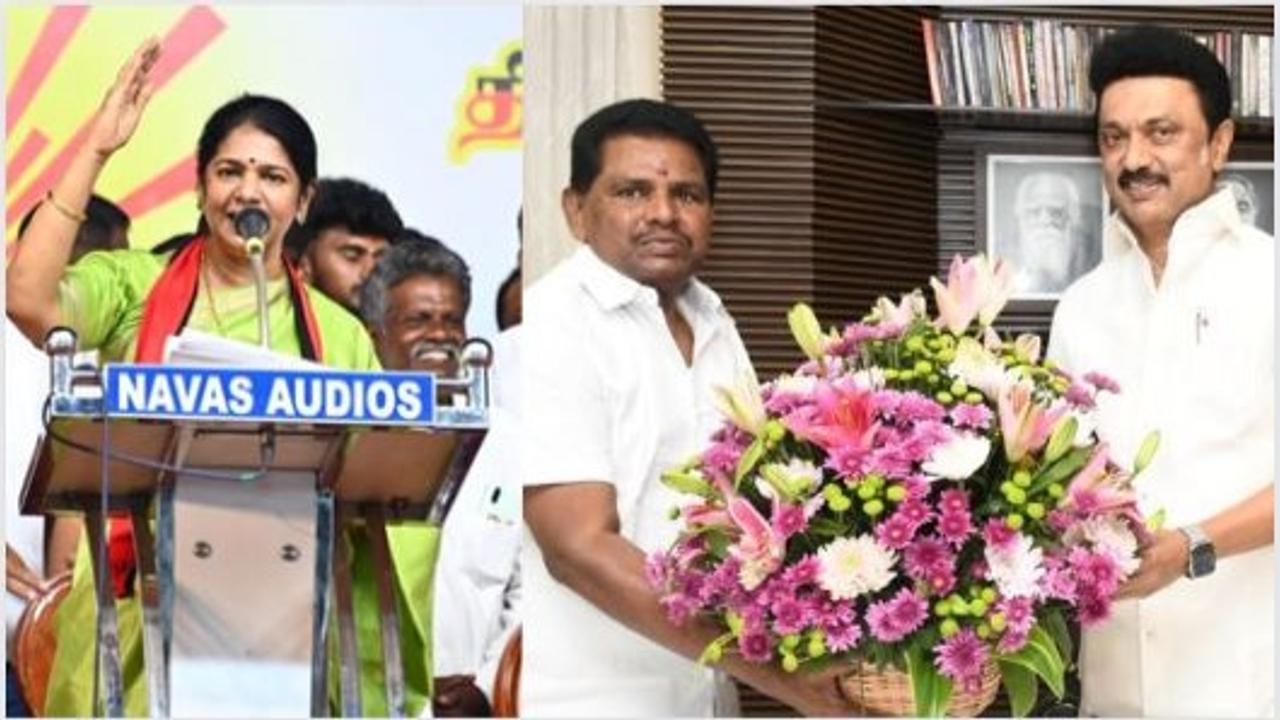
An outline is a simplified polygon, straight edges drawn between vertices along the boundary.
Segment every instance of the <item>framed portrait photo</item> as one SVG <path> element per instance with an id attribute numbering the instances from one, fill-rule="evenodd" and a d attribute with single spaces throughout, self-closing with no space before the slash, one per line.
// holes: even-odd
<path id="1" fill-rule="evenodd" d="M 1096 157 L 1078 156 L 1013 154 L 989 154 L 986 159 L 986 254 L 1012 263 L 1015 271 L 1015 289 L 1012 297 L 1023 299 L 1054 299 L 1074 281 L 1097 265 L 1102 255 L 1102 233 L 1106 204 L 1100 164 Z"/>
<path id="2" fill-rule="evenodd" d="M 1274 165 L 1270 162 L 1258 162 L 1241 161 L 1228 163 L 1216 181 L 1217 188 L 1229 187 L 1236 198 L 1237 207 L 1245 223 L 1251 224 L 1274 237 L 1275 231 L 1275 217 L 1273 204 L 1274 194 Z"/>

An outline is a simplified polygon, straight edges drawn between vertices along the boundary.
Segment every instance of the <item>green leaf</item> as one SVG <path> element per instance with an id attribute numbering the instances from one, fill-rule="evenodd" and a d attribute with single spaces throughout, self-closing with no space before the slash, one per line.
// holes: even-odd
<path id="1" fill-rule="evenodd" d="M 1037 675 L 1042 679 L 1057 698 L 1061 699 L 1065 691 L 1064 684 L 1065 667 L 1062 658 L 1052 637 L 1042 627 L 1036 626 L 1031 630 L 1027 644 L 1017 653 L 997 655 L 997 660 L 1019 664 Z"/>
<path id="2" fill-rule="evenodd" d="M 1038 684 L 1034 674 L 1030 670 L 1017 663 L 1003 660 L 998 662 L 1004 685 L 1010 700 L 1011 714 L 1015 717 L 1026 717 L 1034 707 L 1038 696 Z"/>
<path id="3" fill-rule="evenodd" d="M 713 487 L 696 471 L 689 471 L 681 469 L 667 471 L 661 475 L 661 482 L 665 485 L 679 493 L 694 495 L 709 499 L 715 498 L 717 494 Z"/>
<path id="4" fill-rule="evenodd" d="M 1062 614 L 1056 611 L 1049 611 L 1043 618 L 1040 624 L 1053 639 L 1065 664 L 1069 665 L 1074 653 L 1073 642 L 1066 622 Z"/>
<path id="5" fill-rule="evenodd" d="M 727 557 L 731 541 L 728 535 L 723 530 L 717 529 L 708 529 L 704 534 L 709 550 L 715 558 L 722 559 Z"/>
<path id="6" fill-rule="evenodd" d="M 744 452 L 738 463 L 735 474 L 735 489 L 741 483 L 742 479 L 746 477 L 754 468 L 762 458 L 765 452 L 765 446 L 762 438 L 756 438 L 752 443 Z"/>
<path id="7" fill-rule="evenodd" d="M 913 646 L 905 654 L 908 674 L 910 675 L 915 705 L 915 714 L 919 717 L 944 717 L 952 693 L 953 685 L 951 680 L 942 676 L 917 647 Z"/>
<path id="8" fill-rule="evenodd" d="M 1086 463 L 1094 448 L 1085 447 L 1073 449 L 1060 459 L 1044 468 L 1036 477 L 1032 486 L 1028 491 L 1028 495 L 1036 494 L 1052 483 L 1059 483 L 1076 474 Z"/>
<path id="9" fill-rule="evenodd" d="M 845 535 L 849 528 L 846 524 L 831 518 L 823 517 L 815 517 L 810 522 L 809 527 L 809 531 L 819 536 L 838 537 Z"/>

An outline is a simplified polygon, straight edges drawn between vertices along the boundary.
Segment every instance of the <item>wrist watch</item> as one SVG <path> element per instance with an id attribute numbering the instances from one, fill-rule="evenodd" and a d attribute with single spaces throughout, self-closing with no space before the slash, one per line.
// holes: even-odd
<path id="1" fill-rule="evenodd" d="M 1180 532 L 1186 537 L 1188 544 L 1188 556 L 1185 574 L 1187 578 L 1193 579 L 1203 577 L 1212 573 L 1216 566 L 1216 551 L 1212 542 L 1199 526 L 1192 525 L 1179 528 Z"/>

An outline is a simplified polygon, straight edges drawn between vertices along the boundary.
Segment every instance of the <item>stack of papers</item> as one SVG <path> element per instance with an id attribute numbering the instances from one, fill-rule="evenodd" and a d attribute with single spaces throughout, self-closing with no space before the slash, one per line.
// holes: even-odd
<path id="1" fill-rule="evenodd" d="M 257 346 L 190 329 L 184 329 L 182 333 L 167 340 L 165 350 L 166 363 L 185 365 L 222 366 L 226 365 L 269 368 L 276 367 L 302 369 L 329 369 L 322 365 L 297 357 L 280 353 Z"/>

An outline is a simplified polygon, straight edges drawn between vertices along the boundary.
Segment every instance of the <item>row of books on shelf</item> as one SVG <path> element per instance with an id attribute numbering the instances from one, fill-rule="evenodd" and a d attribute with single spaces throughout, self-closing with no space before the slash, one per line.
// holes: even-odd
<path id="1" fill-rule="evenodd" d="M 922 28 L 933 103 L 938 106 L 1007 109 L 1034 109 L 1064 112 L 1093 113 L 1094 98 L 1088 87 L 1088 63 L 1093 49 L 1112 28 L 1095 25 L 1077 25 L 1050 19 L 1030 19 L 1018 21 L 940 20 L 923 18 Z M 1221 31 L 1192 35 L 1212 50 L 1227 69 L 1233 85 L 1233 115 L 1247 117 L 1272 117 L 1272 36 L 1238 31 Z"/>

